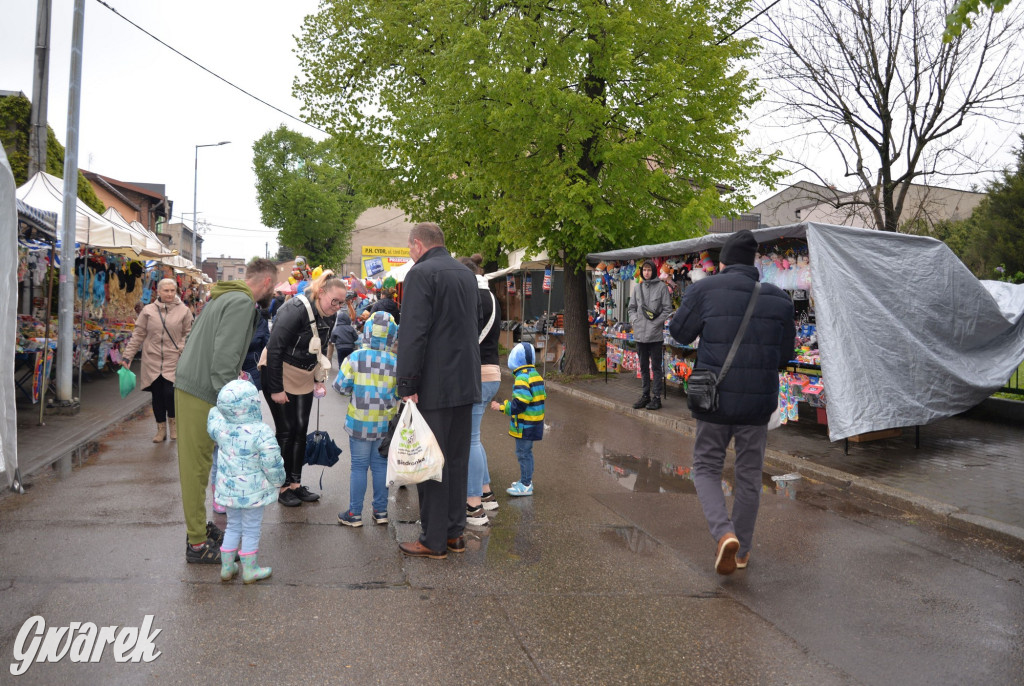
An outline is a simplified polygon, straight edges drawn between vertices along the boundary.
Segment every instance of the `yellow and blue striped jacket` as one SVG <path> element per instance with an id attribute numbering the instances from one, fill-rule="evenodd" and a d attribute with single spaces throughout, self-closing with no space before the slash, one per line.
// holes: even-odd
<path id="1" fill-rule="evenodd" d="M 514 369 L 515 379 L 512 400 L 503 401 L 501 408 L 504 413 L 510 416 L 509 434 L 516 438 L 537 441 L 543 438 L 546 393 L 543 379 L 532 364 L 527 364 Z"/>

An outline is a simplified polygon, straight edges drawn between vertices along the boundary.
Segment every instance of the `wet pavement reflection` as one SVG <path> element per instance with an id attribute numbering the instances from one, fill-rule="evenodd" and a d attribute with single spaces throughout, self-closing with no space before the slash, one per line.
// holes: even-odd
<path id="1" fill-rule="evenodd" d="M 683 465 L 669 462 L 663 462 L 654 458 L 617 452 L 600 446 L 600 459 L 606 471 L 613 476 L 618 485 L 630 491 L 641 493 L 671 493 L 696 494 L 690 464 Z M 763 473 L 761 494 L 796 500 L 801 479 L 773 479 L 772 475 Z M 734 470 L 727 467 L 723 471 L 722 489 L 726 496 L 732 495 L 734 480 Z"/>

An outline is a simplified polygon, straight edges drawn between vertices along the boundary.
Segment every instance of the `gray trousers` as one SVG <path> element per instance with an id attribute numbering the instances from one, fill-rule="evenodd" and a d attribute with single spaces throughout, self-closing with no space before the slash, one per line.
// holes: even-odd
<path id="1" fill-rule="evenodd" d="M 697 494 L 712 536 L 716 542 L 727 533 L 734 532 L 740 543 L 738 554 L 742 556 L 750 551 L 760 500 L 762 468 L 767 438 L 767 425 L 728 425 L 711 423 L 697 420 L 692 472 Z M 722 474 L 727 446 L 733 437 L 736 456 L 734 498 L 732 518 L 727 511 L 722 481 Z"/>

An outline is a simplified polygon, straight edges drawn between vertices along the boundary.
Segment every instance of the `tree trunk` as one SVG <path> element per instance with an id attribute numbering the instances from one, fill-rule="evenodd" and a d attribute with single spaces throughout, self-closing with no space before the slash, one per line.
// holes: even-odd
<path id="1" fill-rule="evenodd" d="M 588 284 L 585 263 L 580 265 L 566 263 L 565 268 L 565 308 L 564 315 L 565 337 L 565 358 L 564 373 L 572 375 L 594 374 L 597 370 L 591 351 L 589 333 L 589 324 L 587 316 L 587 298 Z"/>

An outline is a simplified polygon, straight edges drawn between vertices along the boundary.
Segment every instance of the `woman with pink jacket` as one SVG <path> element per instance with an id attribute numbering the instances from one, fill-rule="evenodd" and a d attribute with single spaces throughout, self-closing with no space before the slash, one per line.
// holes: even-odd
<path id="1" fill-rule="evenodd" d="M 122 367 L 128 368 L 137 352 L 141 351 L 142 356 L 139 388 L 152 393 L 154 414 L 157 424 L 157 431 L 153 443 L 163 442 L 167 436 L 168 422 L 170 439 L 176 439 L 174 400 L 174 386 L 176 366 L 193 323 L 193 315 L 177 294 L 177 284 L 173 279 L 165 278 L 158 283 L 156 301 L 145 306 L 137 318 L 133 334 L 123 353 Z"/>

